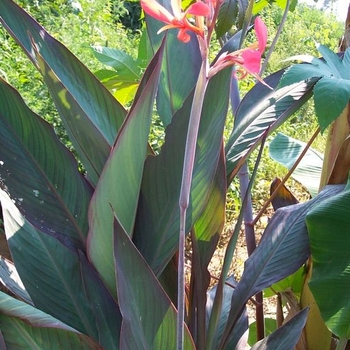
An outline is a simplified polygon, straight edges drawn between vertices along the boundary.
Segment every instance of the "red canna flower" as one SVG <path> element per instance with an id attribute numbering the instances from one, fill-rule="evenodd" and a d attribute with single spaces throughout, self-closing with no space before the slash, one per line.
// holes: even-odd
<path id="1" fill-rule="evenodd" d="M 230 53 L 225 53 L 221 55 L 215 64 L 210 70 L 209 75 L 212 76 L 216 74 L 220 70 L 226 67 L 231 65 L 236 64 L 241 67 L 235 72 L 239 74 L 239 78 L 244 78 L 247 74 L 251 74 L 260 80 L 258 74 L 260 70 L 261 59 L 266 47 L 267 39 L 267 30 L 266 26 L 262 20 L 258 16 L 254 23 L 255 32 L 257 37 L 258 42 L 253 44 L 246 48 Z"/>
<path id="2" fill-rule="evenodd" d="M 155 0 L 141 0 L 141 5 L 145 13 L 158 20 L 167 24 L 167 25 L 160 29 L 159 33 L 165 30 L 174 28 L 179 29 L 178 39 L 186 43 L 190 41 L 190 36 L 187 31 L 191 31 L 204 38 L 204 21 L 202 20 L 197 21 L 197 25 L 190 23 L 188 19 L 189 15 L 204 17 L 208 15 L 210 11 L 208 5 L 201 1 L 198 1 L 188 7 L 187 11 L 183 11 L 181 7 L 181 0 L 171 0 L 173 14 L 172 14 Z"/>

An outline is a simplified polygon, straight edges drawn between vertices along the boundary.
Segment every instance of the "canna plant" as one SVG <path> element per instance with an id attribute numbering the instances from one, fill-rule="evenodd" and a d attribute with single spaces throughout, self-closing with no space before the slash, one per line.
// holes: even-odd
<path id="1" fill-rule="evenodd" d="M 320 77 L 312 75 L 279 87 L 283 70 L 261 79 L 259 75 L 261 58 L 265 50 L 267 35 L 265 26 L 258 17 L 253 21 L 258 43 L 242 46 L 255 8 L 254 1 L 245 2 L 236 21 L 241 21 L 241 30 L 225 42 L 213 61 L 209 62 L 210 41 L 215 30 L 220 37 L 231 26 L 237 6 L 235 1 L 199 1 L 188 5 L 184 11 L 180 1 L 141 0 L 146 22 L 144 56 L 148 62 L 141 79 L 135 77 L 136 93 L 127 111 L 106 88 L 79 60 L 23 10 L 10 0 L 0 0 L 0 22 L 22 48 L 42 75 L 85 172 L 79 172 L 73 155 L 59 140 L 50 125 L 28 108 L 18 93 L 4 80 L 0 79 L 0 196 L 6 236 L 12 259 L 1 259 L 1 277 L 11 294 L 0 293 L 0 342 L 3 349 L 224 349 L 245 348 L 248 319 L 245 309 L 247 301 L 259 292 L 295 272 L 308 260 L 310 249 L 305 218 L 308 212 L 341 191 L 344 186 L 328 186 L 309 202 L 279 209 L 271 220 L 260 243 L 246 262 L 240 281 L 236 282 L 228 273 L 247 201 L 244 197 L 236 227 L 229 242 L 218 283 L 209 290 L 210 276 L 207 269 L 224 225 L 226 192 L 229 185 L 253 150 L 262 145 L 247 191 L 251 189 L 266 137 L 312 96 L 312 89 Z M 260 336 L 252 349 L 294 349 L 305 323 L 308 311 L 307 307 L 266 338 L 259 324 Z M 242 100 L 235 111 L 235 125 L 225 146 L 222 139 L 230 99 L 230 93 L 248 73 L 259 81 Z M 151 123 L 154 113 L 165 127 L 165 141 L 157 155 L 148 143 Z M 184 257 L 186 236 L 192 241 L 190 283 L 185 286 Z"/>

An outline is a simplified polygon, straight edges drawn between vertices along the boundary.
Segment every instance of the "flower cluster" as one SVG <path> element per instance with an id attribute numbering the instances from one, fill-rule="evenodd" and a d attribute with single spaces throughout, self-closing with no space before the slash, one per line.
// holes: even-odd
<path id="1" fill-rule="evenodd" d="M 209 4 L 199 0 L 192 4 L 184 11 L 181 7 L 181 0 L 171 0 L 171 6 L 173 14 L 155 0 L 141 0 L 142 7 L 145 13 L 154 18 L 166 24 L 159 32 L 169 29 L 178 29 L 178 39 L 186 43 L 190 41 L 191 37 L 188 32 L 192 32 L 203 39 L 205 36 L 205 19 L 209 20 L 209 17 L 212 16 L 212 7 L 217 3 L 209 0 Z M 265 51 L 267 40 L 267 32 L 266 25 L 258 16 L 254 23 L 255 32 L 257 37 L 257 42 L 246 48 L 230 53 L 226 52 L 221 55 L 209 72 L 209 77 L 214 75 L 222 69 L 230 65 L 239 65 L 240 67 L 237 71 L 239 78 L 244 78 L 248 73 L 258 78 L 262 55 Z M 189 18 L 194 16 L 195 23 L 191 24 Z"/>

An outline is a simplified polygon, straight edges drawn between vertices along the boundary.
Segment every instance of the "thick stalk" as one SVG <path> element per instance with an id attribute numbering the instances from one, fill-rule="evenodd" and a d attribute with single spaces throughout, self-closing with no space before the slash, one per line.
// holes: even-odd
<path id="1" fill-rule="evenodd" d="M 184 269 L 186 225 L 186 215 L 189 202 L 192 179 L 195 157 L 197 139 L 203 103 L 208 81 L 207 76 L 208 70 L 207 53 L 205 48 L 202 49 L 202 60 L 201 67 L 193 99 L 187 134 L 183 169 L 181 187 L 179 200 L 180 214 L 179 250 L 178 277 L 178 300 L 177 304 L 178 308 L 177 325 L 177 350 L 182 350 L 184 342 L 184 329 L 185 307 L 185 282 Z"/>

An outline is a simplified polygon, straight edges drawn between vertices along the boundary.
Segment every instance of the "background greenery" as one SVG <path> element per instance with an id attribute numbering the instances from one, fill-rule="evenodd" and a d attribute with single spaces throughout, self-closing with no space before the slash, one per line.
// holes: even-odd
<path id="1" fill-rule="evenodd" d="M 55 37 L 62 42 L 85 64 L 94 72 L 103 67 L 94 56 L 90 47 L 100 45 L 119 49 L 129 54 L 136 59 L 142 24 L 139 2 L 135 1 L 103 0 L 90 1 L 62 0 L 48 1 L 18 0 L 17 2 L 27 11 Z M 270 59 L 266 72 L 267 75 L 289 64 L 283 60 L 291 56 L 304 53 L 318 56 L 314 41 L 324 44 L 336 51 L 344 26 L 334 18 L 320 11 L 300 4 L 294 11 L 290 13 L 277 45 Z M 18 90 L 32 109 L 53 125 L 62 142 L 71 148 L 70 142 L 62 126 L 49 94 L 38 73 L 29 63 L 28 59 L 16 45 L 3 28 L 0 27 L 0 52 L 1 58 L 0 75 Z M 266 149 L 252 194 L 255 208 L 267 198 L 271 180 L 276 176 L 282 177 L 286 173 L 286 169 L 271 160 Z M 311 102 L 280 128 L 282 132 L 292 137 L 307 141 L 317 127 L 312 104 Z M 265 8 L 262 16 L 268 27 L 270 41 L 274 36 L 282 17 L 282 11 L 277 5 Z M 231 186 L 227 206 L 227 220 L 232 220 L 240 206 L 238 182 L 234 182 Z M 155 120 L 150 142 L 154 148 L 162 142 L 163 130 Z M 242 97 L 254 84 L 253 79 L 240 82 Z M 300 186 L 291 180 L 288 185 L 302 197 L 304 193 Z M 323 152 L 324 135 L 320 135 L 313 146 Z M 233 115 L 227 121 L 226 135 L 229 135 L 233 122 Z M 254 153 L 250 163 L 254 165 Z"/>

